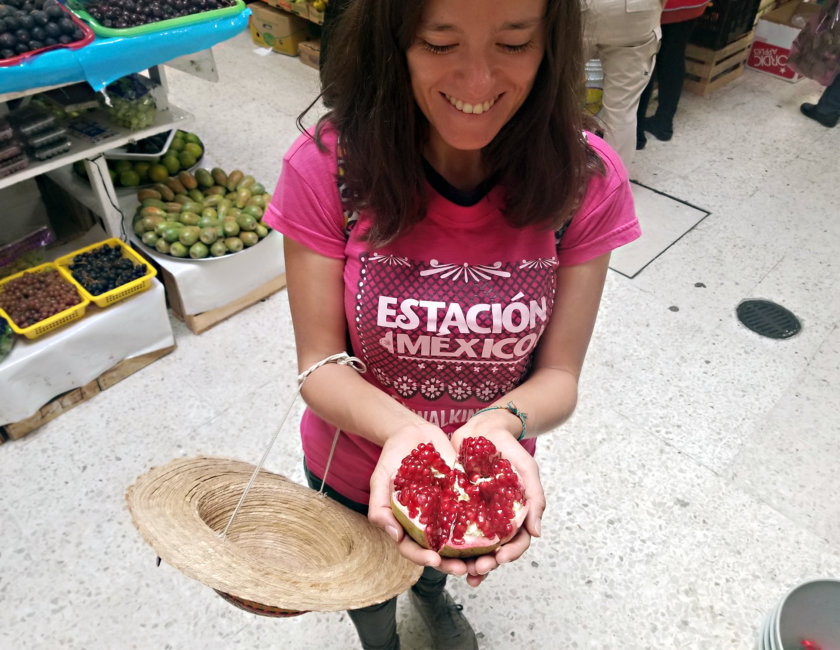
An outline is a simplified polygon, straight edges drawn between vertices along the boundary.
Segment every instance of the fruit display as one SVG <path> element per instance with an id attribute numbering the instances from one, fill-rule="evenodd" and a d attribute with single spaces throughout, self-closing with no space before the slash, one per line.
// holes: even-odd
<path id="1" fill-rule="evenodd" d="M 25 149 L 29 159 L 45 160 L 64 153 L 70 149 L 72 144 L 67 135 L 67 130 L 57 122 L 56 118 L 50 113 L 35 105 L 20 107 L 9 114 L 8 121 L 12 125 L 17 138 Z"/>
<path id="2" fill-rule="evenodd" d="M 29 162 L 23 146 L 14 136 L 14 132 L 9 124 L 7 120 L 0 118 L 0 179 L 27 167 Z"/>
<path id="3" fill-rule="evenodd" d="M 176 0 L 147 2 L 139 0 L 76 0 L 75 4 L 81 7 L 102 26 L 108 28 L 124 29 L 152 23 L 163 20 L 176 18 L 234 6 L 236 0 Z"/>
<path id="4" fill-rule="evenodd" d="M 0 246 L 0 279 L 4 278 L 24 270 L 44 263 L 45 256 L 44 252 L 46 245 L 54 241 L 55 236 L 51 228 L 47 226 L 42 226 L 16 240 Z"/>
<path id="5" fill-rule="evenodd" d="M 0 361 L 2 361 L 10 352 L 14 346 L 15 342 L 15 334 L 9 325 L 5 318 L 0 317 Z"/>
<path id="6" fill-rule="evenodd" d="M 63 277 L 57 269 L 51 268 L 38 272 L 24 271 L 21 275 L 5 281 L 0 288 L 0 307 L 19 329 L 23 329 L 45 320 L 82 302 L 82 298 L 75 286 Z"/>
<path id="7" fill-rule="evenodd" d="M 91 295 L 97 296 L 127 284 L 146 275 L 148 268 L 146 264 L 137 264 L 131 259 L 124 256 L 120 246 L 113 246 L 106 243 L 100 246 L 75 255 L 68 268 L 73 278 Z"/>
<path id="8" fill-rule="evenodd" d="M 116 187 L 130 187 L 135 188 L 161 182 L 183 171 L 193 168 L 204 156 L 204 146 L 196 134 L 180 130 L 177 130 L 165 152 L 157 157 L 130 159 L 108 159 L 107 163 L 112 180 Z M 161 141 L 165 141 L 169 134 L 165 133 L 138 141 L 130 148 L 126 148 L 126 152 L 139 154 L 149 151 L 160 151 Z M 87 174 L 83 161 L 78 161 L 73 164 L 74 171 L 85 178 Z"/>
<path id="9" fill-rule="evenodd" d="M 76 19 L 56 0 L 5 0 L 0 6 L 0 63 L 4 60 L 9 60 L 9 64 L 19 61 L 19 57 L 42 51 L 49 48 L 79 44 L 92 40 L 93 34 Z"/>
<path id="10" fill-rule="evenodd" d="M 102 106 L 108 111 L 111 121 L 129 130 L 139 130 L 151 126 L 154 122 L 157 110 L 155 100 L 152 91 L 156 84 L 146 77 L 135 73 L 118 79 L 107 86 L 100 97 Z"/>
<path id="11" fill-rule="evenodd" d="M 463 439 L 456 464 L 450 467 L 430 443 L 421 444 L 404 458 L 394 479 L 391 506 L 396 517 L 409 535 L 421 546 L 435 550 L 443 557 L 469 557 L 488 553 L 513 537 L 525 519 L 527 504 L 519 477 L 509 461 L 501 456 L 494 444 L 482 436 Z"/>
<path id="12" fill-rule="evenodd" d="M 161 253 L 180 258 L 201 259 L 235 253 L 256 244 L 268 234 L 269 229 L 262 220 L 263 213 L 271 198 L 262 184 L 240 170 L 233 170 L 229 174 L 217 167 L 210 170 L 201 167 L 193 172 L 183 171 L 136 193 L 140 202 L 133 220 L 133 231 L 143 244 Z"/>

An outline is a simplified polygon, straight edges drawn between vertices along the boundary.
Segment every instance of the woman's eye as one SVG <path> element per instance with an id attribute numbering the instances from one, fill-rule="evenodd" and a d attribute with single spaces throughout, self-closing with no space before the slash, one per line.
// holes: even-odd
<path id="1" fill-rule="evenodd" d="M 426 41 L 421 41 L 422 47 L 428 51 L 434 54 L 444 54 L 452 50 L 456 46 L 452 45 L 437 45 L 430 43 Z"/>
<path id="2" fill-rule="evenodd" d="M 533 41 L 529 41 L 522 44 L 499 44 L 503 49 L 511 53 L 518 53 L 523 52 L 529 49 L 533 45 Z"/>

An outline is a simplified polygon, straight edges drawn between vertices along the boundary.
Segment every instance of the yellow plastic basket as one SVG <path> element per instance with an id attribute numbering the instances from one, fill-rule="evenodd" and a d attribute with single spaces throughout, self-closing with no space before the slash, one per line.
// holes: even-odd
<path id="1" fill-rule="evenodd" d="M 157 270 L 127 244 L 118 238 L 110 238 L 80 249 L 59 258 L 55 262 L 63 276 L 75 284 L 81 295 L 98 306 L 103 308 L 136 294 L 146 290 L 151 286 L 152 278 L 156 276 Z M 120 247 L 123 257 L 130 259 L 133 263 L 146 265 L 147 273 L 143 276 L 109 291 L 96 295 L 91 294 L 78 282 L 73 278 L 70 266 L 78 255 L 104 246 Z"/>
<path id="2" fill-rule="evenodd" d="M 81 298 L 81 302 L 67 309 L 25 328 L 20 328 L 7 313 L 0 309 L 0 313 L 9 323 L 13 331 L 30 339 L 34 339 L 81 318 L 85 313 L 86 309 L 90 302 L 80 291 L 77 283 L 71 282 Z M 29 273 L 40 273 L 56 268 L 55 263 L 46 263 L 25 270 L 7 277 L 0 281 L 0 294 L 4 291 L 7 284 L 17 278 Z"/>

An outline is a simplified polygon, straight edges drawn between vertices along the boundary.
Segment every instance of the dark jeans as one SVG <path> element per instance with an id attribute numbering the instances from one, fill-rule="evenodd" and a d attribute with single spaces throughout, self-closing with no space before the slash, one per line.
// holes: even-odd
<path id="1" fill-rule="evenodd" d="M 395 597 L 382 603 L 355 610 L 348 610 L 348 614 L 356 628 L 364 650 L 399 650 L 399 642 L 396 629 L 396 612 L 397 598 Z M 427 566 L 417 583 L 412 587 L 413 591 L 423 598 L 432 598 L 444 590 L 447 575 Z M 368 511 L 368 505 L 350 500 L 326 484 L 323 493 L 345 506 L 366 516 Z M 311 472 L 304 460 L 304 470 L 309 486 L 317 490 L 321 489 L 322 480 Z"/>
<path id="2" fill-rule="evenodd" d="M 320 57 L 319 64 L 322 69 L 326 58 L 327 51 L 332 41 L 331 38 L 336 21 L 338 21 L 345 10 L 352 0 L 333 0 L 327 4 L 324 13 L 324 22 L 321 29 L 320 48 Z"/>
<path id="3" fill-rule="evenodd" d="M 817 104 L 819 111 L 825 113 L 835 114 L 840 113 L 840 73 L 830 85 L 826 87 Z"/>
<path id="4" fill-rule="evenodd" d="M 653 75 L 642 93 L 637 111 L 637 123 L 641 132 L 642 122 L 646 116 L 649 101 L 652 94 L 654 83 L 658 84 L 658 105 L 653 119 L 667 130 L 671 130 L 682 92 L 685 73 L 685 50 L 696 20 L 689 20 L 681 22 L 662 25 L 662 37 Z"/>

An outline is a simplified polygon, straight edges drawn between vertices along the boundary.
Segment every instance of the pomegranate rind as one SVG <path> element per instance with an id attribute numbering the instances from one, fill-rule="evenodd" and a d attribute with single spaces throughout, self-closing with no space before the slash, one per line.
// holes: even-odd
<path id="1" fill-rule="evenodd" d="M 391 508 L 396 518 L 403 528 L 416 543 L 425 548 L 431 548 L 427 538 L 422 524 L 418 525 L 409 517 L 407 507 L 401 505 L 397 500 L 396 491 L 393 491 L 391 501 Z"/>
<path id="2" fill-rule="evenodd" d="M 497 537 L 490 539 L 484 536 L 478 537 L 466 537 L 464 544 L 460 545 L 452 543 L 446 543 L 438 553 L 443 557 L 456 558 L 473 557 L 490 553 L 503 544 L 511 540 L 518 532 L 524 521 L 527 514 L 528 507 L 527 503 L 521 503 L 512 522 L 512 533 L 501 539 Z"/>
<path id="3" fill-rule="evenodd" d="M 493 552 L 494 550 L 514 537 L 523 523 L 527 514 L 528 507 L 527 503 L 521 503 L 515 514 L 512 524 L 513 532 L 503 539 L 472 536 L 466 537 L 463 544 L 446 543 L 438 552 L 442 557 L 455 558 L 475 557 Z M 407 507 L 399 503 L 396 491 L 392 491 L 391 508 L 396 518 L 403 528 L 416 543 L 425 548 L 432 548 L 427 539 L 423 524 L 416 522 L 409 516 Z"/>

